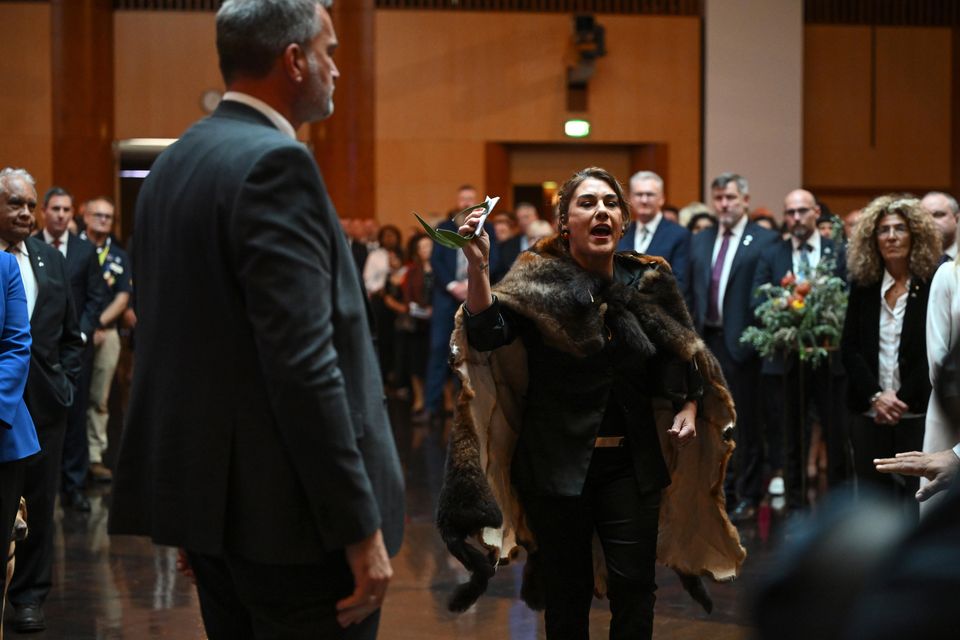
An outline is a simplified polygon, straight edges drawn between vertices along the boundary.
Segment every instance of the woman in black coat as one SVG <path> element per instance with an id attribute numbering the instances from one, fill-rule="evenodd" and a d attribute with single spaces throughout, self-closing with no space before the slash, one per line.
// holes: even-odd
<path id="1" fill-rule="evenodd" d="M 861 485 L 868 484 L 891 495 L 916 517 L 917 511 L 914 495 L 919 485 L 918 479 L 883 475 L 874 470 L 873 459 L 893 457 L 896 452 L 917 450 L 922 446 L 925 415 L 930 392 L 925 339 L 926 310 L 930 284 L 941 254 L 940 237 L 931 218 L 914 198 L 883 196 L 874 200 L 863 212 L 854 230 L 848 249 L 848 271 L 851 283 L 849 303 L 841 344 L 842 359 L 849 376 L 848 404 L 854 415 L 851 427 L 855 472 Z"/>
<path id="2" fill-rule="evenodd" d="M 675 503 L 660 501 L 671 478 L 668 460 L 703 466 L 684 475 L 710 478 L 711 487 L 719 487 L 726 456 L 705 465 L 706 458 L 682 455 L 678 447 L 697 439 L 694 450 L 710 441 L 720 450 L 719 429 L 696 429 L 696 421 L 713 411 L 698 409 L 702 396 L 729 398 L 717 364 L 696 337 L 669 266 L 659 258 L 614 252 L 629 219 L 629 208 L 617 180 L 600 168 L 578 171 L 559 192 L 559 236 L 542 240 L 519 260 L 493 291 L 489 279 L 489 238 L 482 233 L 463 249 L 468 262 L 468 292 L 462 319 L 470 349 L 481 355 L 523 344 L 526 373 L 514 450 L 508 454 L 492 438 L 482 450 L 510 469 L 498 477 L 519 500 L 524 516 L 517 519 L 517 538 L 530 552 L 525 574 L 525 599 L 531 603 L 530 589 L 542 588 L 547 638 L 586 639 L 594 590 L 593 539 L 595 532 L 604 551 L 611 612 L 610 638 L 650 638 L 652 631 L 658 537 L 687 541 L 701 532 L 660 522 L 661 507 L 667 513 L 677 512 Z M 482 483 L 471 484 L 470 467 L 460 465 L 461 452 L 471 441 L 453 433 L 445 485 L 441 494 L 438 523 L 450 550 L 459 558 L 468 553 L 456 540 L 463 521 L 484 508 Z M 743 556 L 735 532 L 719 506 L 717 493 L 706 490 L 690 495 L 681 506 L 684 513 L 697 513 L 700 531 L 715 525 L 714 557 L 727 556 L 731 578 Z M 458 406 L 484 394 L 482 379 L 466 380 Z M 480 214 L 473 211 L 459 229 L 464 236 L 476 232 Z M 669 421 L 658 427 L 654 409 L 665 403 Z M 493 369 L 495 377 L 505 380 L 518 372 Z M 464 357 L 455 333 L 455 360 Z M 494 411 L 510 402 L 498 394 Z M 477 410 L 478 420 L 489 423 L 489 414 Z M 500 526 L 499 514 L 484 526 Z M 702 564 L 686 572 L 699 576 Z M 662 450 L 660 430 L 668 444 Z M 464 601 L 450 605 L 463 609 Z"/>

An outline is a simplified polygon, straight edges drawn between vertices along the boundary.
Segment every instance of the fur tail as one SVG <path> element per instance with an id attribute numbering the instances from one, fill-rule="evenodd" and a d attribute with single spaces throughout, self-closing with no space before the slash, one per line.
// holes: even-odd
<path id="1" fill-rule="evenodd" d="M 492 562 L 487 554 L 466 542 L 463 538 L 445 538 L 446 545 L 451 554 L 459 560 L 470 573 L 468 582 L 458 585 L 455 589 L 448 602 L 448 609 L 452 612 L 463 612 L 475 603 L 478 598 L 485 593 L 489 580 L 495 573 L 495 558 Z"/>

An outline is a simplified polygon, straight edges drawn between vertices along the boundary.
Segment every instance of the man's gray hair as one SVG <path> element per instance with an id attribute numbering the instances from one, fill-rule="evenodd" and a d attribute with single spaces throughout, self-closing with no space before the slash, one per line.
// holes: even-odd
<path id="1" fill-rule="evenodd" d="M 930 196 L 940 196 L 945 198 L 952 213 L 956 216 L 960 213 L 960 208 L 956 199 L 948 193 L 937 191 L 933 191 L 926 193 L 923 199 L 925 199 Z"/>
<path id="2" fill-rule="evenodd" d="M 261 78 L 267 75 L 285 48 L 291 44 L 307 45 L 320 31 L 320 23 L 316 16 L 316 8 L 319 4 L 328 10 L 332 5 L 332 0 L 225 0 L 216 16 L 216 42 L 221 73 L 227 85 L 239 77 Z"/>
<path id="3" fill-rule="evenodd" d="M 735 182 L 737 186 L 740 195 L 747 195 L 749 192 L 749 185 L 747 179 L 735 173 L 725 172 L 715 178 L 711 184 L 711 190 L 724 190 L 730 182 Z"/>
<path id="4" fill-rule="evenodd" d="M 7 167 L 0 170 L 0 194 L 6 193 L 9 178 L 19 178 L 28 183 L 31 187 L 36 188 L 36 182 L 32 175 L 24 169 L 20 168 L 15 168 Z"/>
<path id="5" fill-rule="evenodd" d="M 658 184 L 661 195 L 664 191 L 664 181 L 659 175 L 651 171 L 640 171 L 631 176 L 629 183 L 631 191 L 632 191 L 634 183 L 645 180 L 654 180 Z"/>

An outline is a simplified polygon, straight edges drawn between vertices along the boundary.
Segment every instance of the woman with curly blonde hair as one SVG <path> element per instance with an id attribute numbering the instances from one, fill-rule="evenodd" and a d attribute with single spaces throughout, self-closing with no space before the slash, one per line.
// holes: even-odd
<path id="1" fill-rule="evenodd" d="M 918 478 L 907 478 L 904 486 L 900 479 L 882 475 L 874 469 L 873 459 L 893 457 L 897 452 L 918 450 L 923 442 L 924 422 L 930 391 L 925 339 L 926 312 L 931 280 L 937 268 L 941 252 L 940 235 L 931 217 L 916 198 L 887 195 L 875 199 L 863 212 L 853 231 L 848 250 L 848 272 L 851 286 L 848 308 L 841 343 L 841 356 L 849 376 L 848 403 L 854 414 L 851 431 L 854 454 L 854 465 L 858 481 L 888 493 L 902 504 L 905 510 L 917 517 L 917 505 L 913 497 L 919 486 Z"/>

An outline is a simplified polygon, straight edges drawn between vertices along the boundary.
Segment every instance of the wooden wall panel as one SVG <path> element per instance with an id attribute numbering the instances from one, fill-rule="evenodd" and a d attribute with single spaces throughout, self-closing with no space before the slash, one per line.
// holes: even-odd
<path id="1" fill-rule="evenodd" d="M 111 0 L 54 0 L 51 4 L 51 72 L 53 148 L 53 183 L 71 191 L 77 204 L 97 195 L 116 196 L 116 181 L 113 147 L 114 135 L 114 110 L 107 97 L 113 95 L 113 68 L 114 50 Z"/>
<path id="2" fill-rule="evenodd" d="M 196 120 L 205 115 L 200 103 L 201 94 L 208 89 L 224 90 L 217 63 L 215 40 L 214 13 L 200 12 L 116 11 L 114 15 L 115 133 L 117 139 L 148 137 L 176 138 Z"/>
<path id="3" fill-rule="evenodd" d="M 951 183 L 951 34 L 948 28 L 884 27 L 876 28 L 876 84 L 871 83 L 871 26 L 814 26 L 805 27 L 805 56 L 804 183 L 823 193 L 853 188 L 866 188 L 875 190 L 945 188 Z M 875 109 L 875 125 L 871 123 L 871 108 Z"/>
<path id="4" fill-rule="evenodd" d="M 0 75 L 3 79 L 4 89 L 0 93 L 0 118 L 4 131 L 0 138 L 0 167 L 12 166 L 25 168 L 36 178 L 40 192 L 52 181 L 52 106 L 50 68 L 51 64 L 50 5 L 43 3 L 1 3 L 0 8 L 0 25 L 4 25 L 4 34 L 0 41 Z"/>
<path id="5" fill-rule="evenodd" d="M 378 10 L 376 15 L 376 53 L 377 217 L 404 227 L 410 210 L 443 212 L 452 207 L 456 186 L 465 182 L 483 185 L 485 168 L 484 154 L 487 142 L 507 143 L 570 142 L 561 132 L 567 115 L 565 103 L 565 55 L 573 24 L 569 15 L 480 13 Z M 700 21 L 696 18 L 597 15 L 598 22 L 606 27 L 608 55 L 598 61 L 589 88 L 590 142 L 633 144 L 659 142 L 669 145 L 669 188 L 679 202 L 699 197 L 700 133 Z"/>

